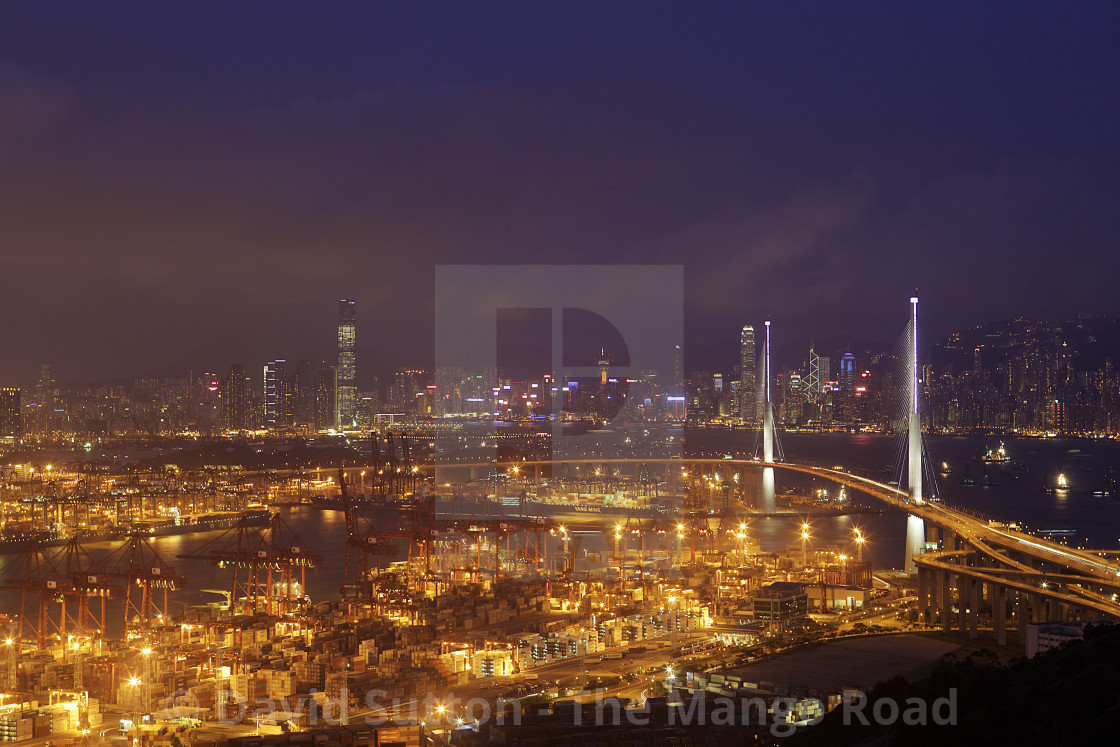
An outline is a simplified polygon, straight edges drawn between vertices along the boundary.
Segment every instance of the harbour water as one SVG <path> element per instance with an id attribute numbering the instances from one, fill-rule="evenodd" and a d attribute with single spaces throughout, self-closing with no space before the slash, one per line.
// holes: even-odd
<path id="1" fill-rule="evenodd" d="M 1120 443 L 1111 440 L 927 436 L 925 442 L 940 499 L 947 504 L 997 521 L 1014 522 L 1031 531 L 1057 528 L 1074 530 L 1064 540 L 1071 545 L 1117 550 L 1120 544 L 1120 497 L 1094 495 L 1105 483 L 1112 469 L 1120 476 Z M 787 461 L 867 470 L 864 474 L 887 483 L 902 475 L 903 443 L 900 436 L 861 434 L 786 434 L 780 436 Z M 882 515 L 812 518 L 814 539 L 827 544 L 848 545 L 853 526 L 859 525 L 869 537 L 865 552 L 878 568 L 899 568 L 905 561 L 906 516 L 897 510 Z M 757 437 L 751 431 L 713 430 L 689 433 L 688 452 L 751 454 Z M 763 550 L 780 550 L 793 541 L 795 519 L 755 519 L 754 528 Z M 1012 462 L 986 465 L 973 459 L 979 453 L 997 449 L 1002 441 Z M 1043 489 L 1054 486 L 1060 473 L 1069 480 L 1069 490 L 1047 492 Z M 777 474 L 778 490 L 798 479 L 779 470 Z M 990 480 L 1000 484 L 984 488 L 980 483 L 986 467 Z M 960 484 L 967 467 L 975 485 Z M 951 468 L 947 476 L 937 473 L 944 461 Z M 1016 463 L 1026 469 L 1014 469 Z"/>
<path id="2" fill-rule="evenodd" d="M 1120 539 L 1120 498 L 1095 495 L 1113 468 L 1120 472 L 1120 443 L 1100 440 L 1003 439 L 1011 463 L 987 465 L 988 474 L 999 486 L 983 487 L 979 484 L 985 465 L 972 459 L 978 452 L 998 448 L 1001 438 L 927 438 L 926 446 L 932 464 L 938 467 L 945 461 L 952 468 L 948 475 L 937 475 L 938 491 L 943 502 L 996 520 L 1016 522 L 1030 530 L 1059 528 L 1074 531 L 1064 538 L 1070 544 L 1117 550 Z M 885 482 L 897 479 L 901 453 L 900 437 L 856 434 L 782 434 L 786 461 L 850 467 L 878 473 L 875 477 Z M 811 517 L 811 546 L 834 545 L 855 553 L 854 531 L 857 527 L 867 539 L 863 552 L 877 570 L 905 567 L 907 515 L 901 511 Z M 341 512 L 298 505 L 279 509 L 299 537 L 299 544 L 311 547 L 324 558 L 316 567 L 307 570 L 307 591 L 313 600 L 338 598 L 344 574 L 345 519 Z M 216 541 L 219 532 L 151 538 L 151 546 L 188 581 L 185 589 L 173 594 L 172 612 L 193 604 L 220 601 L 220 597 L 201 590 L 228 588 L 233 573 L 208 561 L 177 558 Z M 748 530 L 764 552 L 800 547 L 801 516 L 790 514 L 751 518 Z M 757 439 L 753 432 L 736 430 L 688 431 L 685 453 L 750 455 Z M 582 531 L 576 569 L 588 568 L 596 552 L 604 561 L 611 551 L 608 531 Z M 801 476 L 776 470 L 777 490 L 809 487 Z M 18 593 L 0 592 L 0 610 L 13 613 L 18 607 Z M 104 543 L 85 546 L 93 559 L 103 559 L 118 545 Z M 1045 492 L 1043 488 L 1054 485 L 1058 473 L 1068 477 L 1069 490 Z M 21 562 L 20 556 L 0 556 L 0 572 L 10 577 L 5 569 Z M 560 552 L 560 538 L 546 537 L 548 553 Z M 960 484 L 967 465 L 976 485 Z M 667 552 L 676 558 L 675 538 Z"/>

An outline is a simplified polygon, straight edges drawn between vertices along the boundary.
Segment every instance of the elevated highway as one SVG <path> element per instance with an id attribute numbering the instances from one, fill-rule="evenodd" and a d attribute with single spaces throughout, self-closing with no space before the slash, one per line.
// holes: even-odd
<path id="1" fill-rule="evenodd" d="M 592 463 L 600 468 L 654 468 L 658 471 L 722 475 L 772 468 L 832 480 L 923 520 L 929 549 L 913 555 L 918 574 L 918 608 L 922 620 L 949 630 L 955 621 L 961 631 L 977 637 L 980 620 L 989 618 L 998 643 L 1005 644 L 1010 621 L 1022 631 L 1026 623 L 1120 618 L 1120 563 L 1116 552 L 1075 549 L 1001 525 L 933 501 L 914 501 L 906 491 L 841 468 L 784 462 L 766 463 L 745 459 L 688 458 L 682 459 L 595 459 Z M 543 477 L 562 461 L 491 463 L 486 467 Z"/>

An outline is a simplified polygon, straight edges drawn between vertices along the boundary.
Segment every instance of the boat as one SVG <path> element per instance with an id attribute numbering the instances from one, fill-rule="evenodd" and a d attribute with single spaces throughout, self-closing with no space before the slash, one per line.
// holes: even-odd
<path id="1" fill-rule="evenodd" d="M 1063 474 L 1058 474 L 1055 479 L 1051 482 L 1049 475 L 1045 476 L 1042 488 L 1043 492 L 1049 494 L 1060 493 L 1064 495 L 1069 492 L 1069 482 L 1067 477 Z"/>
<path id="2" fill-rule="evenodd" d="M 975 484 L 975 482 L 970 473 L 969 465 L 966 464 L 964 474 L 961 480 L 961 484 L 967 486 L 971 486 Z"/>
<path id="3" fill-rule="evenodd" d="M 450 500 L 440 496 L 435 503 L 436 514 L 458 516 L 466 518 L 476 517 L 481 518 L 544 518 L 575 521 L 579 520 L 645 518 L 649 519 L 664 518 L 674 515 L 672 500 L 665 500 L 642 506 L 615 504 L 600 500 L 577 501 L 558 499 L 554 500 L 514 497 L 502 497 L 495 501 L 483 499 L 470 499 Z"/>
<path id="4" fill-rule="evenodd" d="M 101 530 L 80 532 L 73 535 L 67 535 L 59 532 L 46 530 L 34 532 L 5 532 L 0 538 L 0 554 L 6 554 L 23 552 L 37 546 L 42 548 L 59 547 L 66 544 L 77 536 L 79 543 L 90 543 L 116 540 L 124 534 L 123 530 L 115 528 Z"/>
<path id="5" fill-rule="evenodd" d="M 1011 461 L 1006 451 L 1004 443 L 1001 441 L 997 450 L 993 450 L 990 448 L 984 453 L 977 456 L 977 460 L 986 463 L 1005 463 Z"/>
<path id="6" fill-rule="evenodd" d="M 168 536 L 233 528 L 243 522 L 250 526 L 262 526 L 268 524 L 273 514 L 268 508 L 252 508 L 244 511 L 236 511 L 216 512 L 176 519 L 171 517 L 157 520 L 144 520 L 133 522 L 127 533 L 146 534 L 150 536 Z"/>
<path id="7" fill-rule="evenodd" d="M 947 461 L 942 461 L 940 469 L 940 474 L 945 475 L 949 475 L 952 471 L 950 466 Z"/>
<path id="8" fill-rule="evenodd" d="M 249 526 L 262 526 L 268 524 L 273 514 L 268 508 L 251 508 L 244 511 L 215 512 L 191 517 L 183 517 L 177 521 L 171 517 L 160 519 L 134 521 L 127 526 L 123 525 L 102 530 L 77 532 L 72 534 L 48 531 L 16 533 L 6 533 L 0 537 L 0 554 L 24 552 L 35 546 L 42 548 L 60 547 L 76 539 L 81 544 L 116 541 L 126 536 L 136 534 L 144 536 L 169 536 L 228 529 L 236 526 L 244 519 Z"/>

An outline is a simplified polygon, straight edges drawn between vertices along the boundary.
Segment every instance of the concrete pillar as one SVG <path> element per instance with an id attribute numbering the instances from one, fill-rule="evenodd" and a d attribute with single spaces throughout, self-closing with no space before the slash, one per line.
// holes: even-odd
<path id="1" fill-rule="evenodd" d="M 1007 641 L 1006 632 L 1006 592 L 1001 586 L 994 584 L 990 584 L 990 596 L 992 601 L 993 613 L 993 626 L 997 645 L 1002 646 L 1006 645 Z"/>
<path id="2" fill-rule="evenodd" d="M 939 573 L 941 578 L 940 585 L 941 596 L 940 603 L 942 614 L 941 625 L 943 631 L 948 632 L 951 630 L 951 589 L 952 575 L 946 572 Z"/>
<path id="3" fill-rule="evenodd" d="M 958 629 L 962 634 L 966 632 L 970 615 L 965 609 L 968 609 L 969 593 L 968 591 L 972 582 L 971 579 L 963 574 L 958 574 L 957 580 L 958 617 Z"/>
<path id="4" fill-rule="evenodd" d="M 918 621 L 924 623 L 928 624 L 929 620 L 929 571 L 923 567 L 918 567 L 917 573 L 918 577 L 917 592 L 917 603 Z"/>
<path id="5" fill-rule="evenodd" d="M 929 586 L 930 601 L 929 604 L 929 624 L 934 625 L 938 624 L 942 597 L 940 587 L 942 576 L 941 572 L 935 569 L 930 569 Z"/>
<path id="6" fill-rule="evenodd" d="M 980 603 L 980 599 L 982 583 L 976 579 L 972 579 L 969 584 L 969 618 L 968 631 L 970 640 L 978 638 L 978 619 Z"/>

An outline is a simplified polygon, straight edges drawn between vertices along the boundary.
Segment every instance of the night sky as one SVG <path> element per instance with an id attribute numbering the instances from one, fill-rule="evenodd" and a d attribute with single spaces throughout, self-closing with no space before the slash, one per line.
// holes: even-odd
<path id="1" fill-rule="evenodd" d="M 432 359 L 433 267 L 445 263 L 649 263 L 685 265 L 687 367 L 731 366 L 739 326 L 772 315 L 783 338 L 848 334 L 891 343 L 905 324 L 910 291 L 921 288 L 924 333 L 932 339 L 964 326 L 1020 315 L 1060 318 L 1084 311 L 1119 315 L 1120 159 L 1120 19 L 1114 3 L 436 3 L 120 3 L 24 2 L 0 6 L 0 384 L 31 384 L 41 362 L 51 362 L 60 382 L 255 366 L 269 357 L 332 358 L 337 298 L 357 299 L 360 365 L 365 374 Z"/>

